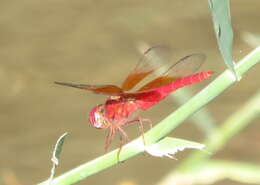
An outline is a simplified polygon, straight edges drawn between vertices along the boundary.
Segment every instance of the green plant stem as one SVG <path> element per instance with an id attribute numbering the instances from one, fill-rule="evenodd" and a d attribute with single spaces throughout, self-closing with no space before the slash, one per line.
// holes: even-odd
<path id="1" fill-rule="evenodd" d="M 208 136 L 213 133 L 214 130 L 216 126 L 215 120 L 212 117 L 208 110 L 204 107 L 201 109 L 195 114 L 191 117 L 191 119 L 194 123 L 204 134 Z M 180 105 L 184 104 L 186 102 L 193 96 L 191 92 L 189 90 L 191 89 L 184 88 L 186 89 L 182 89 L 176 92 L 171 94 L 175 102 L 176 102 Z M 206 122 L 208 124 L 203 124 Z"/>
<path id="2" fill-rule="evenodd" d="M 186 119 L 197 111 L 202 107 L 208 103 L 236 81 L 235 78 L 229 70 L 226 70 L 205 88 L 195 96 L 189 100 L 186 104 L 183 105 L 173 113 L 167 117 L 162 121 L 150 130 L 145 134 L 145 140 L 148 145 L 156 142 L 167 135 L 169 133 Z M 94 160 L 81 165 L 74 169 L 69 171 L 58 177 L 53 180 L 53 185 L 63 185 L 72 184 L 81 180 L 89 176 L 99 172 L 113 165 L 117 164 L 117 149 Z M 236 70 L 239 75 L 242 75 L 257 63 L 260 59 L 260 47 L 252 52 L 242 60 L 238 63 Z M 144 151 L 141 137 L 135 140 L 124 146 L 120 155 L 120 161 L 125 160 L 140 153 Z M 45 185 L 49 182 L 47 181 L 40 183 L 40 185 Z"/>
<path id="3" fill-rule="evenodd" d="M 183 105 L 173 113 L 167 117 L 153 128 L 152 130 L 148 131 L 145 137 L 148 144 L 153 143 L 160 139 L 169 133 L 183 121 L 188 117 L 192 115 L 202 107 L 208 103 L 217 96 L 234 83 L 236 82 L 236 78 L 230 70 L 226 70 L 213 81 L 205 88 L 192 98 L 185 104 Z M 260 46 L 252 52 L 241 60 L 236 67 L 237 74 L 241 76 L 259 61 L 260 61 Z"/>
<path id="4" fill-rule="evenodd" d="M 194 167 L 189 171 L 181 172 L 175 171 L 171 173 L 156 185 L 168 185 L 177 184 L 201 184 L 199 185 L 206 184 L 204 185 L 213 184 L 217 184 L 215 183 L 221 180 L 228 179 L 241 183 L 258 184 L 260 183 L 260 166 L 258 165 L 249 163 L 232 161 L 220 160 L 208 160 L 203 163 L 203 165 L 198 165 Z"/>
<path id="5" fill-rule="evenodd" d="M 204 142 L 203 143 L 207 146 L 206 150 L 213 154 L 225 145 L 229 139 L 243 129 L 249 124 L 250 124 L 253 119 L 260 115 L 260 90 L 256 95 L 251 98 L 246 104 L 235 113 L 226 120 L 220 128 L 216 129 L 214 133 Z M 192 166 L 196 166 L 195 163 L 199 163 L 209 158 L 210 156 L 208 153 L 204 152 L 196 152 L 196 151 L 182 163 L 181 164 L 179 169 L 188 169 Z"/>
<path id="6" fill-rule="evenodd" d="M 204 107 L 198 112 L 194 115 L 191 118 L 193 122 L 202 132 L 208 136 L 209 135 L 214 131 L 215 125 L 215 121 L 210 114 L 206 108 Z M 170 94 L 171 97 L 174 102 L 177 102 L 178 105 L 181 105 L 188 101 L 193 95 L 193 93 L 191 93 L 191 87 L 187 88 L 183 88 L 175 92 Z M 156 60 L 151 60 L 147 59 L 152 63 L 150 64 L 156 66 L 160 66 L 160 68 L 159 69 L 154 71 L 158 76 L 162 74 L 164 72 L 168 70 L 169 69 L 162 65 L 161 66 L 157 63 L 162 64 L 166 61 L 169 56 L 165 58 L 166 57 L 162 57 L 166 54 L 165 53 L 160 56 L 156 51 L 156 49 L 154 52 L 150 51 L 150 55 Z M 144 42 L 140 42 L 138 46 L 138 49 L 141 54 L 145 56 L 144 54 L 147 49 L 152 47 L 150 45 Z M 204 123 L 202 123 L 206 121 L 207 122 L 206 126 Z"/>
<path id="7" fill-rule="evenodd" d="M 260 166 L 255 164 L 240 162 L 233 161 L 217 160 L 211 160 L 207 162 L 205 166 L 201 166 L 200 177 L 201 181 L 206 181 L 208 182 L 205 184 L 212 184 L 217 182 L 215 181 L 219 181 L 227 178 L 238 182 L 241 183 L 259 184 L 260 182 Z M 205 180 L 205 174 L 209 171 L 211 172 L 211 176 L 210 176 Z M 198 184 L 202 184 L 203 183 L 198 183 L 198 180 L 197 182 Z"/>

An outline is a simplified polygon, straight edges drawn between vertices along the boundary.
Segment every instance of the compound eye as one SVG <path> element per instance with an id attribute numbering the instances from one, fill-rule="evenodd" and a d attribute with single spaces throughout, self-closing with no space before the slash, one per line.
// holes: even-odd
<path id="1" fill-rule="evenodd" d="M 99 105 L 95 107 L 91 110 L 91 111 L 89 115 L 89 119 L 92 126 L 99 129 L 106 128 L 106 122 L 104 116 L 105 110 L 104 105 Z"/>

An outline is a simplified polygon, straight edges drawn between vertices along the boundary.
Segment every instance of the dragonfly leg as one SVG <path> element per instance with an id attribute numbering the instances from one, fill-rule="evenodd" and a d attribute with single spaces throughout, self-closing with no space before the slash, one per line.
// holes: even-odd
<path id="1" fill-rule="evenodd" d="M 119 149 L 117 155 L 117 161 L 120 162 L 119 157 L 122 150 L 123 145 L 129 140 L 129 139 L 125 131 L 124 131 L 120 126 L 116 128 L 118 129 L 120 136 L 120 142 Z"/>
<path id="2" fill-rule="evenodd" d="M 110 129 L 108 135 L 106 137 L 105 146 L 105 150 L 107 153 L 108 149 L 108 148 L 110 145 L 115 136 L 115 129 L 114 126 L 113 128 L 111 124 Z"/>
<path id="3" fill-rule="evenodd" d="M 152 126 L 152 123 L 150 119 L 146 118 L 136 117 L 138 118 L 135 118 L 126 122 L 125 121 L 125 125 L 127 125 L 134 122 L 140 122 L 140 121 L 149 123 L 150 127 L 151 130 Z"/>
<path id="4" fill-rule="evenodd" d="M 147 118 L 138 118 L 142 120 L 141 121 L 149 123 L 150 127 L 151 130 L 153 126 L 151 120 Z"/>
<path id="5" fill-rule="evenodd" d="M 150 124 L 150 130 L 152 127 L 152 123 L 150 119 L 146 118 L 136 117 L 138 118 L 135 118 L 124 123 L 126 125 L 127 125 L 134 122 L 138 122 L 139 124 L 139 130 L 142 136 L 144 145 L 145 145 L 144 132 L 144 130 L 143 123 L 146 122 Z"/>
<path id="6" fill-rule="evenodd" d="M 142 119 L 139 119 L 139 130 L 142 136 L 144 146 L 145 146 L 145 142 L 144 133 L 144 129 Z"/>
<path id="7" fill-rule="evenodd" d="M 150 128 L 152 128 L 152 124 L 150 119 L 138 117 L 133 120 L 138 121 L 139 125 L 139 130 L 142 136 L 144 147 L 146 145 L 145 142 L 144 133 L 144 129 L 143 124 L 144 122 L 148 122 L 150 124 Z"/>

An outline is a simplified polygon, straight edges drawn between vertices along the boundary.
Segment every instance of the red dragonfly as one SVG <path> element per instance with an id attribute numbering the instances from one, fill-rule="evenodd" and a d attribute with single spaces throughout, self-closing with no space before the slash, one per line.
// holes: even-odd
<path id="1" fill-rule="evenodd" d="M 157 56 L 153 56 L 163 48 L 155 46 L 150 48 L 145 51 L 141 59 L 132 72 L 125 79 L 120 87 L 113 85 L 90 85 L 73 83 L 59 82 L 55 82 L 56 84 L 73 87 L 94 92 L 108 96 L 106 103 L 95 106 L 89 113 L 89 120 L 91 125 L 96 128 L 101 129 L 109 128 L 109 132 L 106 138 L 105 147 L 106 152 L 116 133 L 119 133 L 120 139 L 120 147 L 118 153 L 118 158 L 122 147 L 125 142 L 128 141 L 128 136 L 122 127 L 131 123 L 136 122 L 140 122 L 140 130 L 143 137 L 143 121 L 149 121 L 151 120 L 138 117 L 131 119 L 128 117 L 136 111 L 140 109 L 145 110 L 153 106 L 162 100 L 172 92 L 179 88 L 195 83 L 200 82 L 210 77 L 213 72 L 211 70 L 193 74 L 201 65 L 205 59 L 205 55 L 197 53 L 186 56 L 182 58 L 172 65 L 162 74 L 153 80 L 147 83 L 136 91 L 134 92 L 126 92 L 132 89 L 142 80 L 149 75 L 155 72 L 160 67 L 160 63 L 152 63 L 152 61 Z"/>

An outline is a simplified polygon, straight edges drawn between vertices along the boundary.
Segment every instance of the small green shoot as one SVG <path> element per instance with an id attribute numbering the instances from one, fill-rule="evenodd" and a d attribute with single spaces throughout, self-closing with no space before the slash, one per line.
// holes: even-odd
<path id="1" fill-rule="evenodd" d="M 65 137 L 66 137 L 68 133 L 65 133 L 61 136 L 60 136 L 55 145 L 52 156 L 51 160 L 53 164 L 53 166 L 51 170 L 51 174 L 49 178 L 49 185 L 51 185 L 53 180 L 53 178 L 55 174 L 56 167 L 59 165 L 59 161 L 60 155 L 62 151 L 62 148 L 64 143 Z"/>

